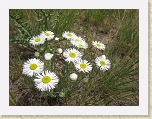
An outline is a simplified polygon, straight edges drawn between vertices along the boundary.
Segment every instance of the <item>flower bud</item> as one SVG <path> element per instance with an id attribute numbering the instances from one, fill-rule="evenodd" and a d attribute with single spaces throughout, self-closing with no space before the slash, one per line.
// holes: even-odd
<path id="1" fill-rule="evenodd" d="M 54 55 L 50 53 L 47 53 L 44 55 L 45 59 L 46 60 L 51 60 L 51 59 L 53 56 Z"/>
<path id="2" fill-rule="evenodd" d="M 58 48 L 57 51 L 60 55 L 62 53 L 62 49 L 60 48 Z"/>
<path id="3" fill-rule="evenodd" d="M 35 57 L 39 57 L 40 53 L 38 52 L 36 52 L 34 53 Z"/>
<path id="4" fill-rule="evenodd" d="M 88 83 L 89 78 L 88 80 L 88 78 L 84 78 L 83 81 L 84 83 Z"/>
<path id="5" fill-rule="evenodd" d="M 55 40 L 58 41 L 60 39 L 57 37 L 55 37 Z"/>
<path id="6" fill-rule="evenodd" d="M 42 51 L 44 51 L 44 48 L 42 47 L 39 49 Z"/>
<path id="7" fill-rule="evenodd" d="M 65 97 L 65 93 L 64 92 L 60 92 L 59 95 L 59 97 Z"/>
<path id="8" fill-rule="evenodd" d="M 76 81 L 78 77 L 79 76 L 75 73 L 71 73 L 73 74 L 70 74 L 70 79 L 74 81 Z"/>

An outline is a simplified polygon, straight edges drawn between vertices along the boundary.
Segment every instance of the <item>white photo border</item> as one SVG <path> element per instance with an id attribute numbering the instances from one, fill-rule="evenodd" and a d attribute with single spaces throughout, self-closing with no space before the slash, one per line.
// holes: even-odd
<path id="1" fill-rule="evenodd" d="M 1 0 L 0 3 L 0 12 L 1 16 L 0 20 L 1 28 L 0 26 L 1 39 L 0 48 L 1 48 L 0 52 L 2 57 L 0 59 L 0 66 L 1 66 L 0 70 L 1 74 L 0 91 L 0 115 L 148 115 L 148 1 L 144 0 L 74 0 L 76 1 L 68 0 Z M 139 67 L 139 106 L 9 106 L 9 9 L 139 9 Z"/>

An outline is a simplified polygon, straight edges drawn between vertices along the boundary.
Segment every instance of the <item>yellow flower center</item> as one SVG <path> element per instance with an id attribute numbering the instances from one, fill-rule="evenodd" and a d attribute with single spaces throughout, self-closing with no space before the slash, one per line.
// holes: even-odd
<path id="1" fill-rule="evenodd" d="M 31 70 L 34 70 L 38 67 L 37 64 L 31 64 L 30 67 Z"/>
<path id="2" fill-rule="evenodd" d="M 50 82 L 51 80 L 52 79 L 48 76 L 43 76 L 42 81 L 45 85 L 46 84 Z"/>
<path id="3" fill-rule="evenodd" d="M 100 63 L 103 67 L 104 66 L 106 65 L 105 61 L 101 60 Z"/>
<path id="4" fill-rule="evenodd" d="M 77 39 L 76 38 L 75 42 L 79 42 L 81 40 Z"/>
<path id="5" fill-rule="evenodd" d="M 36 42 L 40 42 L 41 39 L 40 38 L 36 38 L 35 41 Z"/>
<path id="6" fill-rule="evenodd" d="M 70 33 L 68 33 L 67 36 L 71 37 L 73 35 Z"/>
<path id="7" fill-rule="evenodd" d="M 49 33 L 45 33 L 46 36 L 50 36 L 50 34 Z"/>
<path id="8" fill-rule="evenodd" d="M 70 52 L 69 55 L 70 57 L 75 58 L 76 56 L 77 55 L 73 52 Z"/>
<path id="9" fill-rule="evenodd" d="M 87 65 L 83 63 L 79 65 L 81 66 L 80 67 L 83 69 L 84 69 L 88 66 Z"/>
<path id="10" fill-rule="evenodd" d="M 96 45 L 97 47 L 101 47 L 101 44 L 97 43 Z"/>
<path id="11" fill-rule="evenodd" d="M 79 48 L 83 48 L 83 45 L 81 44 L 78 45 Z"/>

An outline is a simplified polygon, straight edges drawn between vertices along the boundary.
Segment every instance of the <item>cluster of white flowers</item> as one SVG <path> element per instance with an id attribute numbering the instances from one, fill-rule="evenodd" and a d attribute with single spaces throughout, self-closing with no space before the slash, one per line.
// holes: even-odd
<path id="1" fill-rule="evenodd" d="M 74 32 L 66 31 L 62 33 L 62 37 L 68 40 L 72 45 L 76 47 L 77 48 L 68 48 L 63 52 L 61 48 L 57 48 L 57 53 L 58 53 L 64 56 L 66 62 L 70 63 L 71 61 L 74 65 L 74 68 L 79 72 L 87 73 L 92 71 L 93 66 L 90 62 L 85 59 L 82 58 L 84 53 L 79 51 L 81 49 L 86 49 L 88 48 L 88 44 L 84 39 L 79 36 L 77 36 Z M 50 90 L 54 89 L 57 84 L 58 84 L 59 80 L 58 76 L 53 72 L 47 71 L 49 70 L 44 70 L 44 63 L 39 59 L 34 58 L 27 60 L 23 65 L 23 74 L 24 74 L 30 77 L 36 77 L 34 80 L 35 85 L 39 90 L 44 91 Z M 43 31 L 40 35 L 34 36 L 34 37 L 30 39 L 29 43 L 35 46 L 42 44 L 44 44 L 45 40 L 49 41 L 54 38 L 55 34 L 51 31 Z M 95 62 L 98 68 L 101 70 L 105 71 L 109 69 L 111 65 L 111 64 L 110 60 L 106 59 L 106 57 L 105 55 L 101 55 L 95 59 Z M 92 41 L 92 45 L 96 48 L 100 50 L 105 50 L 106 47 L 102 42 L 98 41 Z M 54 54 L 48 52 L 44 54 L 44 59 L 47 60 L 51 60 L 54 55 Z M 74 81 L 76 81 L 78 77 L 78 75 L 74 72 L 70 74 L 69 78 Z M 39 52 L 36 52 L 34 56 L 39 57 Z M 57 41 L 60 39 L 57 37 L 55 37 L 55 41 Z"/>
<path id="2" fill-rule="evenodd" d="M 44 91 L 50 90 L 55 88 L 55 85 L 58 84 L 59 79 L 58 78 L 54 72 L 51 72 L 47 70 L 46 71 L 42 71 L 44 70 L 44 63 L 38 59 L 34 58 L 28 60 L 26 60 L 28 61 L 24 63 L 23 68 L 23 74 L 24 74 L 31 77 L 33 76 L 37 77 L 34 79 L 35 85 L 39 90 Z"/>
<path id="3" fill-rule="evenodd" d="M 86 72 L 90 72 L 92 70 L 92 66 L 87 60 L 83 60 L 82 57 L 82 53 L 80 52 L 76 49 L 72 48 L 70 48 L 66 49 L 63 53 L 64 58 L 65 56 L 65 61 L 69 62 L 73 62 L 75 66 L 76 70 L 78 70 L 80 73 L 81 71 L 85 73 Z M 75 46 L 79 49 L 80 48 L 86 49 L 88 48 L 88 44 L 84 39 L 79 36 L 77 36 L 74 32 L 66 31 L 62 34 L 63 39 L 64 38 L 65 38 L 70 41 L 71 44 Z M 109 60 L 108 59 L 107 60 L 105 55 L 102 55 L 100 56 L 95 59 L 95 64 L 96 62 L 97 67 L 101 68 L 99 69 L 105 71 L 109 69 L 111 64 Z M 100 50 L 105 50 L 106 47 L 102 42 L 98 41 L 92 41 L 92 45 L 96 48 Z"/>
<path id="4" fill-rule="evenodd" d="M 79 51 L 73 48 L 68 48 L 70 49 L 66 49 L 63 53 L 63 55 L 66 59 L 64 60 L 68 62 L 73 62 L 75 66 L 75 68 L 79 71 L 88 72 L 92 70 L 92 65 L 90 65 L 90 64 L 87 60 L 83 60 L 81 59 L 82 55 Z"/>
<path id="5" fill-rule="evenodd" d="M 54 38 L 54 33 L 51 31 L 43 31 L 39 34 L 41 35 L 33 36 L 30 40 L 30 44 L 34 45 L 35 46 L 42 44 L 44 44 L 44 43 L 47 39 L 48 41 Z"/>
<path id="6" fill-rule="evenodd" d="M 58 83 L 59 80 L 56 74 L 53 72 L 47 71 L 49 70 L 44 71 L 44 63 L 39 59 L 33 58 L 31 59 L 30 59 L 25 62 L 24 61 L 23 67 L 23 71 L 22 73 L 30 77 L 35 77 L 34 81 L 36 88 L 37 88 L 42 91 L 47 91 L 47 90 L 49 91 L 55 88 L 55 87 Z M 51 31 L 42 31 L 40 35 L 34 36 L 30 39 L 29 43 L 35 46 L 42 44 L 44 44 L 44 43 L 46 40 L 49 41 L 54 38 L 54 33 Z M 48 52 L 44 54 L 44 59 L 47 60 L 51 60 L 51 59 L 53 56 L 53 54 Z M 59 53 L 62 53 L 62 49 L 60 47 L 58 50 Z M 36 52 L 35 55 L 37 57 L 39 57 L 39 52 Z M 60 39 L 57 37 L 55 37 L 55 40 L 57 41 Z"/>
<path id="7" fill-rule="evenodd" d="M 63 38 L 67 38 L 65 39 L 70 40 L 70 43 L 78 48 L 87 49 L 88 48 L 88 44 L 84 39 L 79 36 L 78 36 L 74 33 L 72 32 L 66 31 L 62 34 Z"/>

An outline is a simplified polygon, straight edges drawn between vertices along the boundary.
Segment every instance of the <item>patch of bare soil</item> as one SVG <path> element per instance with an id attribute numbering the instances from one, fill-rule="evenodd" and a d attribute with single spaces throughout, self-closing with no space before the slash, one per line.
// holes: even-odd
<path id="1" fill-rule="evenodd" d="M 105 32 L 102 30 L 102 26 L 96 26 L 98 25 L 92 23 L 92 25 L 91 23 L 89 29 L 90 31 L 94 31 L 95 32 L 91 32 L 90 37 L 88 37 L 88 41 L 91 41 L 96 40 L 100 41 L 106 45 L 108 44 L 116 33 L 116 28 L 111 29 L 109 32 Z M 84 20 L 81 21 L 77 23 L 74 23 L 73 26 L 73 31 L 74 31 L 80 36 L 85 39 L 86 39 L 86 36 L 84 34 L 84 30 L 86 26 L 86 21 L 82 21 Z"/>

